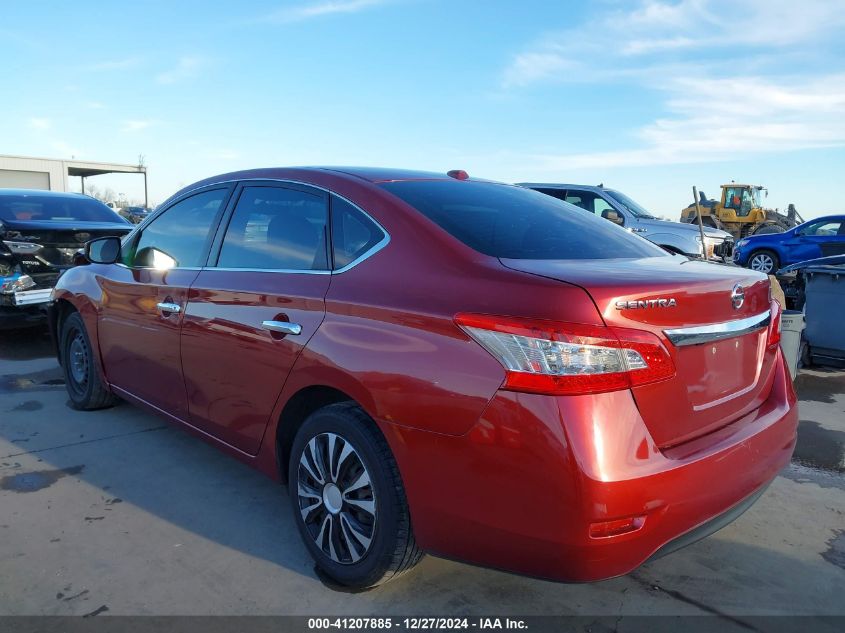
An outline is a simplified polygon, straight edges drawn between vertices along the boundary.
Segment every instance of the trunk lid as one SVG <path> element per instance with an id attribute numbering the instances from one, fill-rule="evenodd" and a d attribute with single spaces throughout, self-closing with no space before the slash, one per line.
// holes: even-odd
<path id="1" fill-rule="evenodd" d="M 760 327 L 736 334 L 715 334 L 712 325 L 725 324 L 730 329 L 753 324 L 770 309 L 768 277 L 750 270 L 668 256 L 642 259 L 592 260 L 501 260 L 509 268 L 578 285 L 589 293 L 607 325 L 649 331 L 659 337 L 672 357 L 676 370 L 673 378 L 661 382 L 635 387 L 632 391 L 641 414 L 657 445 L 664 448 L 690 440 L 726 425 L 760 406 L 769 394 L 775 354 L 767 350 L 767 328 Z M 736 308 L 731 294 L 738 285 L 744 293 L 742 304 Z M 673 330 L 698 328 L 684 335 Z"/>

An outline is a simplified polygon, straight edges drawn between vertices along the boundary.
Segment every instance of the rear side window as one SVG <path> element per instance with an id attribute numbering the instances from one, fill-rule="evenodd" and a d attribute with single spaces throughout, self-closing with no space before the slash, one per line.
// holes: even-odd
<path id="1" fill-rule="evenodd" d="M 228 189 L 217 189 L 193 195 L 177 203 L 165 211 L 148 225 L 126 255 L 125 263 L 132 266 L 165 269 L 177 267 L 196 267 L 204 265 L 205 252 L 210 238 L 210 232 L 223 203 L 228 195 Z"/>
<path id="2" fill-rule="evenodd" d="M 334 264 L 335 269 L 343 268 L 359 258 L 384 238 L 384 233 L 377 225 L 358 209 L 348 202 L 336 196 L 332 196 L 332 237 Z"/>
<path id="3" fill-rule="evenodd" d="M 409 204 L 465 244 L 486 255 L 512 259 L 609 259 L 666 256 L 660 248 L 591 213 L 539 192 L 515 186 L 469 181 L 403 181 L 384 183 L 383 187 Z"/>
<path id="4" fill-rule="evenodd" d="M 328 212 L 325 197 L 299 190 L 280 187 L 245 187 L 240 196 L 223 240 L 217 267 L 232 268 L 303 271 L 310 270 L 328 270 L 326 229 Z"/>

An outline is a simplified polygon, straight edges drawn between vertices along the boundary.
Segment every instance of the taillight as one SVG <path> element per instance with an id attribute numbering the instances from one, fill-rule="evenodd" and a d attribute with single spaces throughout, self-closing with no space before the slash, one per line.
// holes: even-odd
<path id="1" fill-rule="evenodd" d="M 653 333 L 639 330 L 473 314 L 458 314 L 455 318 L 457 324 L 501 363 L 507 372 L 503 389 L 537 393 L 567 395 L 600 393 L 626 389 L 667 379 L 674 375 L 675 369 L 667 350 Z"/>
<path id="2" fill-rule="evenodd" d="M 768 331 L 767 344 L 770 349 L 774 349 L 780 343 L 781 337 L 781 313 L 782 309 L 779 302 L 773 299 L 771 302 L 770 322 Z"/>

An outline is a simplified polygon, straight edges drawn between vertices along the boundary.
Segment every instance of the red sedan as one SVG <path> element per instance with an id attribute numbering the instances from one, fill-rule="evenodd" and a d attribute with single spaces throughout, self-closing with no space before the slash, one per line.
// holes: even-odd
<path id="1" fill-rule="evenodd" d="M 447 175 L 387 169 L 295 168 L 245 171 L 213 177 L 181 190 L 123 239 L 103 238 L 87 244 L 88 263 L 65 272 L 55 290 L 51 316 L 71 403 L 80 410 L 107 407 L 120 397 L 156 412 L 289 486 L 289 497 L 303 541 L 323 571 L 342 584 L 368 588 L 410 569 L 425 552 L 549 579 L 586 582 L 619 575 L 724 526 L 752 504 L 790 458 L 797 429 L 796 399 L 779 347 L 779 311 L 765 274 L 676 256 L 576 207 L 528 189 L 469 178 L 460 170 Z"/>

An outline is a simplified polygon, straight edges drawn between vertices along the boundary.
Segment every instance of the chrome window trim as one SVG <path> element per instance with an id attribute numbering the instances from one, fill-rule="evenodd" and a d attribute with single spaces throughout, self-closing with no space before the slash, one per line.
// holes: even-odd
<path id="1" fill-rule="evenodd" d="M 206 266 L 199 270 L 206 271 L 241 272 L 275 273 L 296 274 L 306 274 L 329 275 L 334 271 L 328 270 L 311 270 L 305 269 L 301 270 L 293 269 L 250 268 L 226 267 Z"/>
<path id="2" fill-rule="evenodd" d="M 771 318 L 770 309 L 762 313 L 754 316 L 736 320 L 706 325 L 664 330 L 664 335 L 677 347 L 702 344 L 741 336 L 768 326 Z"/>
<path id="3" fill-rule="evenodd" d="M 388 245 L 390 241 L 390 236 L 384 228 L 375 220 L 359 207 L 344 198 L 343 199 L 351 204 L 360 211 L 376 225 L 383 234 L 383 238 L 369 249 L 360 255 L 348 264 L 340 268 L 330 271 L 334 274 L 341 274 L 353 268 L 363 261 L 374 255 Z"/>
<path id="4" fill-rule="evenodd" d="M 312 188 L 337 197 L 349 204 L 359 211 L 377 227 L 383 233 L 383 238 L 372 247 L 360 255 L 354 260 L 342 268 L 331 270 L 301 270 L 279 269 L 253 269 L 235 268 L 225 269 L 213 267 L 206 267 L 209 269 L 237 271 L 246 270 L 253 272 L 259 272 L 263 271 L 270 272 L 318 274 L 340 274 L 353 268 L 385 247 L 390 241 L 390 235 L 384 227 L 368 213 L 358 205 L 347 198 L 327 188 L 307 182 L 287 179 L 259 178 L 247 178 L 224 182 L 236 182 L 248 187 L 250 182 L 269 182 L 285 184 L 292 184 Z M 331 205 L 329 205 L 329 213 L 331 210 Z"/>
<path id="5" fill-rule="evenodd" d="M 185 192 L 160 212 L 163 213 L 175 204 L 198 190 L 218 185 L 243 184 L 247 187 L 249 182 L 269 182 L 285 184 L 292 184 L 316 189 L 329 195 L 333 195 L 343 200 L 358 210 L 376 226 L 384 234 L 382 239 L 347 265 L 338 269 L 314 270 L 276 269 L 234 268 L 209 266 L 180 268 L 176 267 L 166 270 L 214 270 L 232 272 L 270 272 L 292 274 L 340 274 L 348 271 L 386 247 L 390 240 L 390 235 L 386 229 L 368 213 L 358 205 L 347 198 L 327 188 L 307 182 L 287 179 L 261 178 L 246 178 L 244 179 L 233 179 L 199 186 Z M 147 224 L 146 220 L 137 226 L 125 236 L 126 240 Z M 157 270 L 150 267 L 131 267 L 121 263 L 115 264 L 131 270 Z M 156 208 L 156 216 L 160 215 Z M 332 210 L 329 204 L 329 212 Z"/>
<path id="6" fill-rule="evenodd" d="M 164 272 L 169 271 L 177 270 L 190 271 L 199 271 L 205 269 L 202 267 L 181 267 L 161 268 L 157 268 L 149 266 L 128 266 L 121 262 L 115 262 L 113 265 L 124 268 L 130 270 L 156 270 Z"/>

